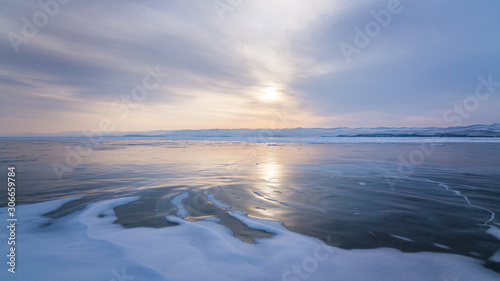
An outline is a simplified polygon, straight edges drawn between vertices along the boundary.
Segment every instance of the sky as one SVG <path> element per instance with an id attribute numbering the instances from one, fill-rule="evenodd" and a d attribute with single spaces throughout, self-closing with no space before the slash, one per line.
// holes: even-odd
<path id="1" fill-rule="evenodd" d="M 495 0 L 475 1 L 413 1 L 409 0 L 363 1 L 333 0 L 194 0 L 190 1 L 116 0 L 103 1 L 55 0 L 0 0 L 0 134 L 47 133 L 88 130 L 131 131 L 225 128 L 366 127 L 446 127 L 460 125 L 500 123 L 500 2 Z"/>

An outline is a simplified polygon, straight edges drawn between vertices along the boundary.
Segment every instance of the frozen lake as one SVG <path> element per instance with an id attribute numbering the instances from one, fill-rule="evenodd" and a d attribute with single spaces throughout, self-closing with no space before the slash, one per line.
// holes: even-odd
<path id="1" fill-rule="evenodd" d="M 115 138 L 93 143 L 78 139 L 0 139 L 0 160 L 3 166 L 16 165 L 18 216 L 18 273 L 12 275 L 5 270 L 0 272 L 1 280 L 22 280 L 42 276 L 42 280 L 140 280 L 404 280 L 500 280 L 500 242 L 500 143 L 490 139 L 476 139 L 465 141 L 455 138 L 436 143 L 423 139 L 363 138 L 325 143 L 292 141 L 267 144 L 243 141 L 139 139 Z M 1 217 L 6 217 L 7 197 L 0 197 Z M 7 249 L 7 230 L 1 230 L 0 243 Z M 6 171 L 0 177 L 5 183 Z M 81 270 L 82 276 L 73 276 Z"/>

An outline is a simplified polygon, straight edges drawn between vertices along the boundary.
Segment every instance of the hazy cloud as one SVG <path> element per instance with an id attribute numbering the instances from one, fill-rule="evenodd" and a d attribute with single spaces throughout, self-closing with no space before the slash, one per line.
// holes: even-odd
<path id="1" fill-rule="evenodd" d="M 287 127 L 326 126 L 450 126 L 442 118 L 443 112 L 475 92 L 479 76 L 492 75 L 494 81 L 499 81 L 500 44 L 498 12 L 500 5 L 497 1 L 451 1 L 425 2 L 404 0 L 374 1 L 243 1 L 227 10 L 217 11 L 213 1 L 96 1 L 70 1 L 66 4 L 47 0 L 43 3 L 57 3 L 58 11 L 47 16 L 47 21 L 31 38 L 25 37 L 26 20 L 35 25 L 34 15 L 47 12 L 35 1 L 8 1 L 0 3 L 0 47 L 1 133 L 36 131 L 43 132 L 71 131 L 95 128 L 101 118 L 114 118 L 118 130 L 150 130 L 155 129 L 269 127 L 275 114 L 287 114 Z M 111 104 L 140 84 L 147 72 L 145 68 L 157 66 L 170 75 L 141 102 L 125 120 L 119 119 Z M 463 122 L 470 124 L 498 122 L 499 95 L 493 95 Z M 19 44 L 17 55 L 12 43 L 13 35 L 26 40 Z M 347 57 L 342 42 L 354 47 L 358 50 Z M 368 36 L 364 46 L 356 46 L 356 36 Z M 266 91 L 276 91 L 276 99 L 265 99 Z M 357 27 L 364 33 L 371 32 L 373 36 L 359 35 Z"/>

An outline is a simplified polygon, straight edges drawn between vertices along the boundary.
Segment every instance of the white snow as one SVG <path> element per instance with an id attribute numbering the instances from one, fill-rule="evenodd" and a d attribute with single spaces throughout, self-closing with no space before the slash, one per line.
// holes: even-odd
<path id="1" fill-rule="evenodd" d="M 443 249 L 449 249 L 447 250 L 451 249 L 451 248 L 445 245 L 438 243 L 433 243 L 435 246 Z"/>
<path id="2" fill-rule="evenodd" d="M 492 226 L 486 231 L 486 232 L 491 235 L 496 237 L 496 238 L 500 240 L 500 229 L 496 227 Z"/>
<path id="3" fill-rule="evenodd" d="M 488 259 L 491 261 L 500 263 L 500 250 L 499 250 Z"/>
<path id="4" fill-rule="evenodd" d="M 189 197 L 189 192 L 185 192 L 175 197 L 171 200 L 171 203 L 176 207 L 178 211 L 177 211 L 176 215 L 181 218 L 185 218 L 187 216 L 188 212 L 182 204 L 182 201 L 187 198 Z"/>
<path id="5" fill-rule="evenodd" d="M 159 229 L 147 228 L 125 228 L 113 223 L 116 219 L 112 208 L 138 199 L 138 197 L 113 199 L 92 204 L 84 209 L 58 219 L 45 218 L 42 214 L 56 209 L 69 199 L 18 206 L 19 217 L 17 255 L 19 262 L 16 274 L 11 274 L 5 269 L 0 271 L 0 280 L 47 280 L 56 281 L 69 280 L 76 281 L 101 280 L 105 281 L 120 280 L 221 280 L 368 280 L 377 281 L 404 280 L 413 281 L 452 280 L 457 276 L 462 280 L 499 280 L 500 275 L 481 266 L 479 260 L 459 255 L 431 253 L 404 253 L 394 249 L 385 248 L 365 250 L 345 250 L 329 246 L 320 240 L 289 231 L 280 222 L 253 218 L 240 213 L 229 214 L 250 227 L 277 234 L 269 238 L 257 239 L 255 244 L 246 243 L 235 237 L 229 229 L 211 220 L 191 222 L 178 217 L 167 217 L 168 221 L 177 222 L 179 226 Z M 230 208 L 210 196 L 209 201 Z M 0 217 L 6 217 L 6 208 L 1 208 Z M 7 229 L 1 229 L 0 234 L 5 234 Z"/>
<path id="6" fill-rule="evenodd" d="M 401 236 L 398 235 L 390 234 L 390 236 L 395 238 L 398 239 L 403 240 L 409 242 L 415 242 L 415 241 L 409 238 L 408 238 Z"/>
<path id="7" fill-rule="evenodd" d="M 222 203 L 216 199 L 214 195 L 210 193 L 207 196 L 208 201 L 221 208 L 229 210 L 231 207 Z"/>

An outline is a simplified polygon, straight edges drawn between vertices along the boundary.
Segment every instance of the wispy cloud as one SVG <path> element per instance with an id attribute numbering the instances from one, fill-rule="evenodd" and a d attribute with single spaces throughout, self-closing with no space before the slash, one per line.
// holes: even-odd
<path id="1" fill-rule="evenodd" d="M 98 119 L 113 114 L 109 105 L 140 82 L 146 66 L 159 65 L 171 74 L 168 80 L 150 94 L 126 121 L 118 124 L 118 130 L 140 130 L 225 127 L 268 127 L 275 111 L 286 111 L 290 127 L 327 126 L 445 125 L 441 119 L 442 111 L 461 98 L 473 92 L 479 75 L 493 74 L 500 81 L 498 70 L 500 40 L 495 34 L 499 21 L 495 11 L 499 8 L 496 2 L 452 2 L 427 3 L 400 0 L 401 12 L 393 15 L 389 24 L 365 47 L 348 62 L 338 45 L 343 42 L 352 43 L 357 25 L 362 28 L 374 19 L 372 11 L 379 12 L 395 1 L 284 1 L 244 1 L 220 19 L 211 1 L 94 1 L 72 1 L 59 7 L 58 13 L 26 43 L 19 45 L 19 53 L 15 53 L 7 35 L 11 32 L 22 36 L 23 16 L 32 21 L 33 14 L 43 9 L 35 2 L 3 1 L 0 20 L 2 64 L 0 68 L 1 118 L 3 132 L 36 131 L 40 132 L 91 129 Z M 495 109 L 500 103 L 498 98 L 494 97 L 467 122 L 495 123 L 496 119 Z M 261 97 L 269 89 L 279 92 L 279 100 L 266 100 Z"/>

